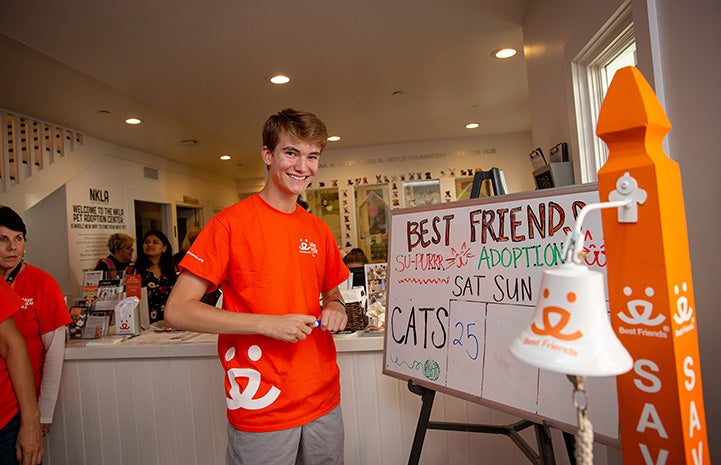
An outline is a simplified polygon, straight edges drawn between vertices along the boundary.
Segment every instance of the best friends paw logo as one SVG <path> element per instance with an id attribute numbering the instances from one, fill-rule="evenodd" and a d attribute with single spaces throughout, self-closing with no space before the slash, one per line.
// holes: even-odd
<path id="1" fill-rule="evenodd" d="M 302 254 L 311 254 L 314 258 L 318 253 L 317 245 L 307 239 L 300 239 L 299 248 L 299 252 Z"/>
<path id="2" fill-rule="evenodd" d="M 660 324 L 665 320 L 665 316 L 661 314 L 657 314 L 656 316 L 652 316 L 653 312 L 653 303 L 649 300 L 638 299 L 628 300 L 626 305 L 628 314 L 619 311 L 618 317 L 624 322 L 630 325 L 635 325 L 656 326 Z M 633 294 L 633 290 L 629 285 L 623 288 L 623 294 L 629 297 Z M 650 298 L 654 296 L 655 290 L 651 287 L 645 288 L 645 295 Z"/>
<path id="3" fill-rule="evenodd" d="M 281 391 L 273 385 L 264 396 L 256 398 L 260 385 L 261 374 L 257 370 L 250 368 L 232 368 L 226 371 L 231 387 L 228 393 L 231 398 L 226 398 L 227 404 L 229 410 L 235 410 L 241 408 L 249 410 L 257 410 L 262 409 L 272 404 L 278 397 Z M 254 362 L 259 360 L 262 355 L 262 351 L 258 345 L 253 345 L 248 348 L 248 357 Z M 236 347 L 230 347 L 225 354 L 225 359 L 228 363 L 235 357 L 236 351 Z M 238 378 L 247 378 L 247 384 L 242 391 L 238 382 Z"/>
<path id="4" fill-rule="evenodd" d="M 689 321 L 693 318 L 693 309 L 689 306 L 688 299 L 685 295 L 679 295 L 680 291 L 687 292 L 687 285 L 684 281 L 680 289 L 678 285 L 674 285 L 674 294 L 679 296 L 676 302 L 676 311 L 673 316 L 674 321 L 678 324 L 681 325 Z"/>
<path id="5" fill-rule="evenodd" d="M 577 330 L 571 333 L 564 333 L 563 331 L 570 321 L 571 313 L 567 310 L 561 307 L 553 305 L 549 305 L 542 308 L 542 326 L 538 326 L 535 321 L 531 325 L 531 331 L 540 336 L 549 336 L 562 341 L 571 341 L 576 340 L 582 337 L 583 333 Z M 576 294 L 570 291 L 566 296 L 566 301 L 570 304 L 576 301 Z M 546 287 L 543 291 L 543 298 L 547 300 L 550 296 L 550 290 Z"/>
<path id="6" fill-rule="evenodd" d="M 659 329 L 646 329 L 650 327 L 654 328 L 657 327 L 666 321 L 666 316 L 660 313 L 654 314 L 654 306 L 651 300 L 655 294 L 654 288 L 649 286 L 645 288 L 644 293 L 647 299 L 639 298 L 632 298 L 626 302 L 626 309 L 617 313 L 618 318 L 624 323 L 632 327 L 619 326 L 618 331 L 619 334 L 661 338 L 667 338 L 670 330 L 669 326 L 665 325 Z M 623 289 L 623 294 L 628 297 L 632 297 L 634 293 L 633 288 L 626 285 Z"/>
<path id="7" fill-rule="evenodd" d="M 694 309 L 690 306 L 688 297 L 685 295 L 688 291 L 688 286 L 686 282 L 684 282 L 680 285 L 674 285 L 674 293 L 677 297 L 676 302 L 676 308 L 673 314 L 673 319 L 676 324 L 682 327 L 675 330 L 675 336 L 678 337 L 694 329 L 695 326 Z"/>

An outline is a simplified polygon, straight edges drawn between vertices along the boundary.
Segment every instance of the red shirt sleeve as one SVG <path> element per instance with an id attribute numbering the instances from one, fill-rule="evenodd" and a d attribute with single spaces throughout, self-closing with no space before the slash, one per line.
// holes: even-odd
<path id="1" fill-rule="evenodd" d="M 10 287 L 5 281 L 4 279 L 0 279 L 0 322 L 5 320 L 16 312 L 23 304 L 22 300 Z"/>

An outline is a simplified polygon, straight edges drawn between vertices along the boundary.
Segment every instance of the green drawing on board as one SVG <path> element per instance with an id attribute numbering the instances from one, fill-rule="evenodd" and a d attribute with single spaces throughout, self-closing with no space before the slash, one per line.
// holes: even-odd
<path id="1" fill-rule="evenodd" d="M 400 360 L 396 354 L 390 357 L 392 362 L 398 366 L 405 366 L 412 370 L 422 370 L 425 377 L 430 380 L 433 381 L 437 380 L 440 376 L 441 367 L 435 360 L 428 359 L 423 363 L 414 359 L 411 363 L 404 360 Z"/>
<path id="2" fill-rule="evenodd" d="M 391 361 L 395 364 L 399 366 L 405 366 L 412 370 L 420 370 L 422 366 L 421 362 L 415 360 L 410 363 L 405 361 L 399 361 L 399 360 L 398 356 L 393 356 L 392 358 L 391 356 Z"/>
<path id="3" fill-rule="evenodd" d="M 428 359 L 425 363 L 423 369 L 424 376 L 429 380 L 434 381 L 438 379 L 440 375 L 440 367 L 438 363 L 434 360 Z"/>

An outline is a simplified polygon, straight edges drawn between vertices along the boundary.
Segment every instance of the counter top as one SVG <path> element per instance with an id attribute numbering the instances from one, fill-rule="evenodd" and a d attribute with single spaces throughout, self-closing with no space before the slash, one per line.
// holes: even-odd
<path id="1" fill-rule="evenodd" d="M 136 336 L 109 336 L 103 339 L 91 340 L 72 340 L 66 345 L 65 360 L 125 359 L 140 358 L 188 357 L 217 357 L 217 335 L 182 331 L 157 332 L 151 331 L 146 331 Z M 364 336 L 358 332 L 350 334 L 340 334 L 334 335 L 335 344 L 338 352 L 353 352 L 382 351 L 384 338 L 380 336 Z"/>

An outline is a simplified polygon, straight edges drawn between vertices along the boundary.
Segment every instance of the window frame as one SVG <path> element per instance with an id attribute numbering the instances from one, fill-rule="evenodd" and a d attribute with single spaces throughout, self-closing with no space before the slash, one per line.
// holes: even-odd
<path id="1" fill-rule="evenodd" d="M 607 160 L 608 150 L 603 140 L 596 136 L 595 130 L 601 105 L 607 88 L 604 84 L 605 67 L 635 42 L 635 35 L 631 2 L 625 2 L 608 22 L 590 41 L 571 63 L 579 157 L 581 182 L 585 183 L 597 181 L 597 172 Z"/>

